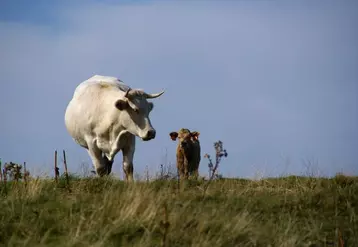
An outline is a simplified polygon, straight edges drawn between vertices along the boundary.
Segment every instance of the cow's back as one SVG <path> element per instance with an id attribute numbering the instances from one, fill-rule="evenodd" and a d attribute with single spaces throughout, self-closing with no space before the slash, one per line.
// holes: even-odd
<path id="1" fill-rule="evenodd" d="M 83 82 L 76 87 L 73 97 L 66 108 L 65 117 L 65 124 L 68 131 L 75 141 L 83 147 L 87 147 L 86 142 L 86 138 L 93 136 L 96 136 L 96 129 L 104 129 L 111 125 L 110 121 L 112 121 L 113 115 L 117 113 L 117 109 L 113 106 L 116 100 L 124 95 L 124 90 L 128 87 L 117 80 L 113 77 L 98 76 L 96 75 Z"/>

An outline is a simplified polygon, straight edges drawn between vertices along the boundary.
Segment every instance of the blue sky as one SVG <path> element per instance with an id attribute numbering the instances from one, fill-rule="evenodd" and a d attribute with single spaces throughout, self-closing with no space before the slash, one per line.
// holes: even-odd
<path id="1" fill-rule="evenodd" d="M 357 1 L 129 1 L 31 1 L 1 0 L 0 5 L 0 118 L 0 157 L 3 161 L 24 162 L 35 173 L 52 173 L 54 150 L 66 150 L 70 172 L 80 172 L 81 164 L 92 164 L 86 150 L 74 143 L 64 127 L 64 112 L 76 86 L 82 81 L 96 74 L 116 76 L 132 87 L 142 88 L 149 92 L 156 92 L 164 88 L 167 92 L 154 102 L 155 106 L 150 118 L 157 131 L 157 138 L 149 142 L 137 141 L 134 165 L 135 172 L 143 175 L 147 164 L 153 176 L 161 163 L 174 163 L 176 143 L 170 140 L 168 133 L 183 127 L 201 132 L 202 153 L 214 154 L 213 143 L 221 139 L 229 154 L 219 169 L 223 175 L 232 177 L 277 176 L 285 173 L 298 174 L 312 173 L 329 176 L 342 171 L 349 174 L 358 174 L 358 99 L 358 22 Z M 116 157 L 113 172 L 122 176 L 121 164 L 122 156 L 120 152 Z M 203 158 L 200 169 L 202 175 L 207 175 L 207 162 Z"/>

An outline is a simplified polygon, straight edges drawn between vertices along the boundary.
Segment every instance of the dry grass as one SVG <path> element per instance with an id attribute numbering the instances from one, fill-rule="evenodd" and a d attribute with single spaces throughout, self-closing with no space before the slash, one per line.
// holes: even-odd
<path id="1" fill-rule="evenodd" d="M 21 183 L 8 183 L 6 188 L 0 184 L 0 246 L 123 246 L 196 246 L 337 246 L 339 230 L 342 233 L 346 246 L 354 246 L 358 241 L 357 211 L 358 193 L 357 178 L 340 176 L 332 179 L 292 177 L 254 181 L 239 179 L 226 179 L 212 181 L 203 198 L 203 182 L 189 181 L 183 184 L 179 195 L 176 181 L 166 181 L 140 182 L 129 184 L 109 178 L 97 178 L 71 179 L 71 193 L 65 187 L 65 182 L 62 178 L 58 186 L 51 180 L 29 180 L 26 187 Z M 166 239 L 163 244 L 163 233 Z"/>

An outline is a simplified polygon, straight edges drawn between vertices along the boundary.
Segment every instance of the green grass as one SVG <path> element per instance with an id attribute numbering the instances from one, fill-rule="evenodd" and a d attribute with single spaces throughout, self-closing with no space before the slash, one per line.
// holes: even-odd
<path id="1" fill-rule="evenodd" d="M 25 188 L 24 183 L 7 183 L 6 188 L 2 182 L 0 188 L 0 246 L 107 246 L 161 246 L 164 229 L 161 223 L 165 218 L 164 205 L 167 205 L 169 226 L 166 246 L 226 246 L 338 246 L 329 243 L 337 240 L 337 229 L 341 230 L 347 246 L 358 246 L 358 223 L 357 219 L 358 205 L 358 178 L 339 176 L 331 179 L 296 177 L 288 177 L 255 181 L 240 179 L 227 179 L 212 181 L 203 198 L 203 181 L 190 181 L 183 183 L 178 194 L 177 181 L 137 182 L 131 185 L 114 179 L 87 178 L 81 179 L 72 178 L 70 182 L 71 192 L 66 189 L 62 180 L 56 188 L 55 181 L 31 179 Z"/>

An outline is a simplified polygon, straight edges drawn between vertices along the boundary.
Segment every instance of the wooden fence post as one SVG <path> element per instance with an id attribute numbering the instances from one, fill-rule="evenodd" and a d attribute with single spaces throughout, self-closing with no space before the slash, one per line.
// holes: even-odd
<path id="1" fill-rule="evenodd" d="M 2 168 L 1 158 L 0 161 L 0 183 L 3 179 Z"/>
<path id="2" fill-rule="evenodd" d="M 57 150 L 55 150 L 55 156 L 54 165 L 55 179 L 56 185 L 58 182 L 59 170 L 57 166 Z"/>
<path id="3" fill-rule="evenodd" d="M 65 169 L 65 173 L 68 189 L 70 191 L 69 183 L 69 179 L 67 167 L 66 154 L 64 149 L 63 151 L 63 156 Z"/>

